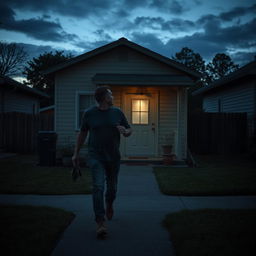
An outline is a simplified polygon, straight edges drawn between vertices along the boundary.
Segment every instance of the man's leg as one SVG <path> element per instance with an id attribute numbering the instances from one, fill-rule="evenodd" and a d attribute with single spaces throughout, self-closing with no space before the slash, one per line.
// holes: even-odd
<path id="1" fill-rule="evenodd" d="M 105 169 L 102 163 L 96 159 L 92 158 L 88 160 L 88 165 L 90 169 L 92 174 L 93 186 L 93 195 L 92 193 L 94 211 L 95 215 L 95 221 L 98 223 L 103 222 L 105 221 L 104 214 L 105 216 L 104 201 L 104 195 L 105 175 Z"/>
<path id="2" fill-rule="evenodd" d="M 113 216 L 114 212 L 113 207 L 113 203 L 116 197 L 118 180 L 118 176 L 120 167 L 120 161 L 117 162 L 109 163 L 106 164 L 106 172 L 107 190 L 105 195 L 106 207 L 106 214 L 108 219 L 111 220 Z"/>

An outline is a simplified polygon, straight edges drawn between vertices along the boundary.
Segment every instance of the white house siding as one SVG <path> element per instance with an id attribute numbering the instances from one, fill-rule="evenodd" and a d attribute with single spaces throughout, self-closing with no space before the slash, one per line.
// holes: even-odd
<path id="1" fill-rule="evenodd" d="M 179 159 L 186 159 L 187 157 L 187 89 L 185 88 L 180 88 L 178 95 L 179 100 L 179 104 L 178 105 L 180 109 L 179 108 L 179 112 L 178 131 L 178 154 L 177 154 Z"/>
<path id="2" fill-rule="evenodd" d="M 25 94 L 19 92 L 11 91 L 6 91 L 4 94 L 3 98 L 4 102 L 4 112 L 15 112 L 13 111 L 27 113 L 32 114 L 34 109 L 35 113 L 38 113 L 39 106 L 39 102 L 37 98 L 31 97 Z"/>
<path id="3" fill-rule="evenodd" d="M 94 91 L 95 86 L 92 82 L 92 77 L 97 73 L 147 74 L 182 74 L 181 72 L 142 54 L 128 48 L 126 48 L 126 56 L 122 54 L 118 48 L 110 51 L 87 60 L 81 63 L 77 64 L 57 73 L 56 76 L 55 97 L 56 113 L 55 127 L 58 134 L 58 145 L 62 145 L 68 142 L 75 143 L 76 132 L 76 109 L 75 105 L 76 91 Z M 176 129 L 176 94 L 169 88 L 165 88 L 160 94 L 159 108 L 160 112 L 159 121 L 159 137 L 160 139 L 162 134 L 170 131 Z M 115 105 L 121 107 L 121 90 L 115 90 L 113 85 L 112 87 Z M 158 145 L 161 145 L 161 138 Z"/>
<path id="4" fill-rule="evenodd" d="M 218 92 L 212 93 L 204 96 L 203 103 L 203 108 L 205 112 L 219 112 L 218 102 L 220 101 L 221 107 L 220 112 L 238 113 L 245 112 L 247 113 L 249 133 L 253 130 L 252 124 L 253 126 L 253 117 L 255 114 L 255 86 L 253 82 L 248 82 L 241 85 L 231 87 L 231 85 L 227 88 Z"/>
<path id="5" fill-rule="evenodd" d="M 176 137 L 178 127 L 177 126 L 177 90 L 178 89 L 174 88 L 163 87 L 160 91 L 159 99 L 158 120 L 158 129 L 159 135 L 158 142 L 158 151 L 159 155 L 162 155 L 162 145 L 165 144 L 166 136 L 171 135 L 171 143 L 173 146 L 173 150 L 175 154 L 178 154 L 177 149 L 175 146 Z"/>
<path id="6" fill-rule="evenodd" d="M 228 88 L 219 92 L 216 92 L 209 95 L 205 95 L 203 102 L 203 109 L 207 112 L 218 112 L 218 101 L 220 98 L 221 102 L 221 112 L 244 112 L 248 113 L 248 116 L 251 116 L 254 112 L 254 87 L 252 83 L 244 85 L 242 85 Z"/>

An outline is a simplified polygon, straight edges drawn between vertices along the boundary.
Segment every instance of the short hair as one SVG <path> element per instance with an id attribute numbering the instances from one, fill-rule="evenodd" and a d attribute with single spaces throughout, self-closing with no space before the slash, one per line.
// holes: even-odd
<path id="1" fill-rule="evenodd" d="M 94 96 L 96 100 L 98 103 L 102 102 L 105 98 L 105 97 L 109 91 L 107 91 L 111 89 L 110 88 L 109 86 L 99 86 L 101 87 L 97 87 L 95 91 Z"/>

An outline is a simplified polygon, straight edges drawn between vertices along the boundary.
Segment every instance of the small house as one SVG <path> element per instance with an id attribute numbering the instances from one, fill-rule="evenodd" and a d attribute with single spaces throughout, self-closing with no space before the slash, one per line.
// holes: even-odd
<path id="1" fill-rule="evenodd" d="M 36 114 L 39 112 L 40 104 L 40 100 L 50 97 L 48 95 L 36 89 L 30 87 L 18 82 L 11 78 L 6 76 L 0 76 L 0 113 L 13 112 L 20 112 L 30 114 Z"/>
<path id="2" fill-rule="evenodd" d="M 126 39 L 122 38 L 113 42 L 71 59 L 46 70 L 44 74 L 54 76 L 55 80 L 55 130 L 58 135 L 57 148 L 67 144 L 75 144 L 76 138 L 81 122 L 82 115 L 85 109 L 96 103 L 94 99 L 94 91 L 97 86 L 109 85 L 113 93 L 115 106 L 120 108 L 125 114 L 133 130 L 133 134 L 127 138 L 122 137 L 120 148 L 122 159 L 143 158 L 158 158 L 162 156 L 162 145 L 171 144 L 178 160 L 186 159 L 187 155 L 187 87 L 194 86 L 199 74 L 172 60 Z"/>
<path id="3" fill-rule="evenodd" d="M 203 112 L 213 112 L 236 113 L 247 113 L 248 131 L 248 135 L 251 136 L 255 133 L 256 117 L 255 119 L 256 109 L 256 61 L 252 61 L 246 65 L 226 76 L 214 82 L 208 86 L 200 88 L 193 93 L 193 95 L 197 95 L 201 94 L 203 97 Z"/>

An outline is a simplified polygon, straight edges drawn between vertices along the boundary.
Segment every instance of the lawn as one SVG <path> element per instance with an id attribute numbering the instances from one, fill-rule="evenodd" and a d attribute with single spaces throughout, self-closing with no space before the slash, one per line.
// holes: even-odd
<path id="1" fill-rule="evenodd" d="M 256 195 L 256 166 L 255 162 L 249 161 L 243 154 L 238 156 L 197 156 L 195 157 L 198 164 L 198 168 L 183 168 L 161 167 L 154 167 L 154 173 L 158 182 L 160 189 L 164 194 L 169 195 L 205 196 L 212 195 Z"/>
<path id="2" fill-rule="evenodd" d="M 170 239 L 172 242 L 177 256 L 239 256 L 241 255 L 252 256 L 256 255 L 256 209 L 231 210 L 215 209 L 205 209 L 201 210 L 184 210 L 180 212 L 168 214 L 163 222 L 163 224 L 168 230 L 170 234 Z"/>
<path id="3" fill-rule="evenodd" d="M 60 209 L 48 207 L 20 206 L 6 205 L 0 205 L 0 242 L 3 255 L 14 256 L 19 255 L 30 256 L 48 256 L 56 245 L 61 234 L 74 218 L 75 214 Z"/>
<path id="4" fill-rule="evenodd" d="M 75 182 L 74 183 L 71 177 L 71 168 L 63 167 L 44 167 L 36 165 L 37 160 L 35 155 L 27 156 L 29 155 L 21 155 L 14 157 L 0 160 L 0 193 L 19 194 L 30 194 L 53 195 L 76 194 L 90 194 L 92 181 L 91 174 L 88 168 L 82 168 L 82 177 Z"/>

